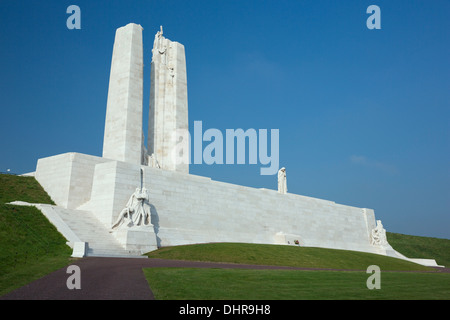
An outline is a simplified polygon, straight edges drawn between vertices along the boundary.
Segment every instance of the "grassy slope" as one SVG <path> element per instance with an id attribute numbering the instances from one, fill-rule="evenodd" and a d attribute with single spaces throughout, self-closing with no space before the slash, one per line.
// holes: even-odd
<path id="1" fill-rule="evenodd" d="M 149 257 L 172 259 L 260 264 L 304 267 L 366 270 L 368 266 L 374 264 L 379 266 L 381 270 L 380 280 L 381 290 L 369 290 L 366 285 L 369 276 L 366 272 L 326 271 L 265 270 L 225 269 L 154 268 L 144 269 L 144 274 L 157 300 L 195 299 L 204 300 L 291 300 L 329 299 L 340 300 L 356 299 L 369 300 L 426 300 L 430 299 L 445 300 L 450 299 L 450 273 L 388 272 L 390 270 L 418 271 L 432 269 L 398 259 L 366 253 L 330 249 L 287 246 L 223 243 L 213 244 L 189 245 L 163 248 L 148 254 Z M 421 237 L 414 237 L 405 242 L 413 247 L 420 247 L 421 251 L 405 252 L 419 258 L 419 252 L 426 258 L 431 258 L 427 244 L 428 240 Z M 442 263 L 448 239 L 433 240 L 429 244 L 434 246 L 433 256 Z M 401 242 L 393 240 L 394 245 L 401 247 Z M 394 238 L 392 234 L 388 234 L 390 241 Z M 401 240 L 403 235 L 396 237 Z"/>
<path id="2" fill-rule="evenodd" d="M 397 270 L 412 271 L 422 271 L 431 269 L 410 262 L 380 255 L 352 251 L 318 248 L 274 245 L 233 243 L 211 243 L 207 244 L 190 245 L 163 248 L 146 254 L 150 257 L 155 258 L 189 260 L 240 263 L 249 264 L 272 265 L 312 268 L 343 269 L 358 270 L 366 270 L 369 265 L 378 265 L 382 270 L 399 271 Z"/>
<path id="3" fill-rule="evenodd" d="M 0 174 L 0 296 L 14 289 L 24 285 L 66 265 L 69 261 L 71 250 L 66 244 L 66 240 L 47 219 L 43 216 L 39 210 L 33 207 L 12 206 L 4 203 L 19 200 L 34 203 L 54 203 L 33 177 L 23 177 Z"/>
<path id="4" fill-rule="evenodd" d="M 387 233 L 387 234 L 388 241 L 395 250 L 410 258 L 414 258 L 435 259 L 439 265 L 443 265 L 450 268 L 450 239 L 444 239 L 427 237 L 413 236 L 395 233 Z"/>
<path id="5" fill-rule="evenodd" d="M 366 283 L 369 276 L 366 272 L 303 271 L 281 270 L 208 269 L 158 268 L 144 269 L 144 273 L 156 298 L 163 300 L 183 299 L 218 300 L 222 299 L 231 300 L 238 299 L 245 300 L 334 299 L 344 300 L 348 299 L 419 300 L 431 299 L 446 300 L 450 299 L 450 273 L 385 272 L 388 270 L 407 270 L 412 271 L 431 270 L 425 267 L 398 259 L 365 253 L 329 249 L 286 246 L 223 243 L 189 245 L 163 248 L 148 254 L 149 257 L 186 260 L 210 261 L 306 267 L 366 270 L 368 266 L 374 264 L 381 268 L 381 290 L 368 290 Z M 448 266 L 449 240 L 419 237 L 388 233 L 388 240 L 394 248 L 409 257 L 420 258 L 434 258 L 441 264 Z"/>
<path id="6" fill-rule="evenodd" d="M 55 204 L 48 195 L 36 180 L 34 177 L 26 177 L 16 176 L 12 175 L 0 174 L 0 204 L 2 204 L 14 201 L 23 201 L 31 203 L 36 203 Z"/>

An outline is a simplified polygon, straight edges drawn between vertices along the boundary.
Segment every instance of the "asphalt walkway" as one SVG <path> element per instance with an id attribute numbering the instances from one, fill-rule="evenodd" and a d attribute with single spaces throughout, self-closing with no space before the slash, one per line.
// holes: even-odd
<path id="1" fill-rule="evenodd" d="M 153 300 L 154 296 L 146 280 L 142 269 L 154 267 L 176 267 L 199 268 L 235 268 L 258 269 L 286 269 L 309 270 L 313 269 L 286 267 L 205 262 L 137 258 L 110 258 L 88 257 L 74 261 L 72 264 L 80 267 L 80 279 L 81 289 L 74 289 L 70 290 L 67 286 L 67 280 L 73 273 L 67 273 L 68 266 L 60 269 L 23 287 L 17 289 L 1 297 L 2 300 Z M 447 268 L 439 268 L 440 272 L 450 272 Z"/>
<path id="2" fill-rule="evenodd" d="M 144 276 L 142 268 L 161 267 L 183 267 L 206 268 L 240 268 L 263 269 L 271 268 L 286 269 L 294 269 L 287 267 L 278 267 L 220 263 L 199 262 L 140 258 L 110 258 L 88 257 L 73 262 L 72 265 L 80 266 L 80 279 L 81 289 L 68 289 L 66 282 L 73 272 L 67 273 L 67 266 L 1 297 L 0 299 L 27 300 L 153 300 L 154 296 Z"/>

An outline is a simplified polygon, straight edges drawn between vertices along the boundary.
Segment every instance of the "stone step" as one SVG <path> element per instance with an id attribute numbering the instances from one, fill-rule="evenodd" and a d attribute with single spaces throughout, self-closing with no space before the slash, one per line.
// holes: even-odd
<path id="1" fill-rule="evenodd" d="M 122 257 L 137 257 L 142 256 L 140 252 L 127 251 L 110 232 L 94 215 L 94 214 L 88 211 L 68 209 L 55 206 L 52 206 L 52 208 L 80 240 L 88 244 L 87 256 Z"/>
<path id="2" fill-rule="evenodd" d="M 105 227 L 95 216 L 91 211 L 68 209 L 52 205 L 44 204 L 36 204 L 18 201 L 10 203 L 15 205 L 34 206 L 38 208 L 57 229 L 67 240 L 74 248 L 74 252 L 75 256 L 82 256 L 123 257 L 146 258 L 146 256 L 142 256 L 140 250 L 126 250 L 119 242 L 111 232 L 111 230 Z"/>
<path id="3" fill-rule="evenodd" d="M 95 249 L 89 248 L 87 252 L 87 256 L 98 257 L 120 257 L 137 258 L 135 257 L 147 258 L 147 256 L 143 256 L 138 252 L 128 251 L 124 249 L 122 250 L 117 250 Z"/>

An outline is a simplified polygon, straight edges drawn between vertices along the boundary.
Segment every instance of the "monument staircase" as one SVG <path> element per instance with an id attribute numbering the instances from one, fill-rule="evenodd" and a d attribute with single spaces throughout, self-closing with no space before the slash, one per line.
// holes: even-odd
<path id="1" fill-rule="evenodd" d="M 147 257 L 141 255 L 139 251 L 126 250 L 116 239 L 107 227 L 106 227 L 89 211 L 69 209 L 56 206 L 39 204 L 37 206 L 44 214 L 68 240 L 69 244 L 73 245 L 76 242 L 83 242 L 87 243 L 86 256 L 107 257 Z"/>

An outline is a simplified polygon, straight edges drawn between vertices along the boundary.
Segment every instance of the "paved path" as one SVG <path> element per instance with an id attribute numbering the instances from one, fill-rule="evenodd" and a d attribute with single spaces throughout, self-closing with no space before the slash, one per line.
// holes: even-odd
<path id="1" fill-rule="evenodd" d="M 235 268 L 258 269 L 286 269 L 309 270 L 313 269 L 286 267 L 252 265 L 225 263 L 201 262 L 173 260 L 133 258 L 107 258 L 87 257 L 71 263 L 79 266 L 81 275 L 81 290 L 68 290 L 66 283 L 71 274 L 67 273 L 67 266 L 1 297 L 1 299 L 43 300 L 47 299 L 52 300 L 153 300 L 154 296 L 144 276 L 142 268 L 157 267 L 184 267 L 207 268 Z M 440 272 L 450 272 L 449 268 L 439 268 Z"/>
<path id="2" fill-rule="evenodd" d="M 144 276 L 142 268 L 155 267 L 184 267 L 207 268 L 241 268 L 264 269 L 270 268 L 289 269 L 294 269 L 287 267 L 274 267 L 219 263 L 198 262 L 171 260 L 136 258 L 106 258 L 86 257 L 71 264 L 80 266 L 81 280 L 81 290 L 68 290 L 66 283 L 67 279 L 71 276 L 71 273 L 67 273 L 67 267 L 58 270 L 44 277 L 1 297 L 0 299 L 20 299 L 29 300 L 33 299 L 68 300 L 76 299 L 89 300 L 105 300 L 109 299 L 120 300 L 148 300 L 155 299 Z"/>

